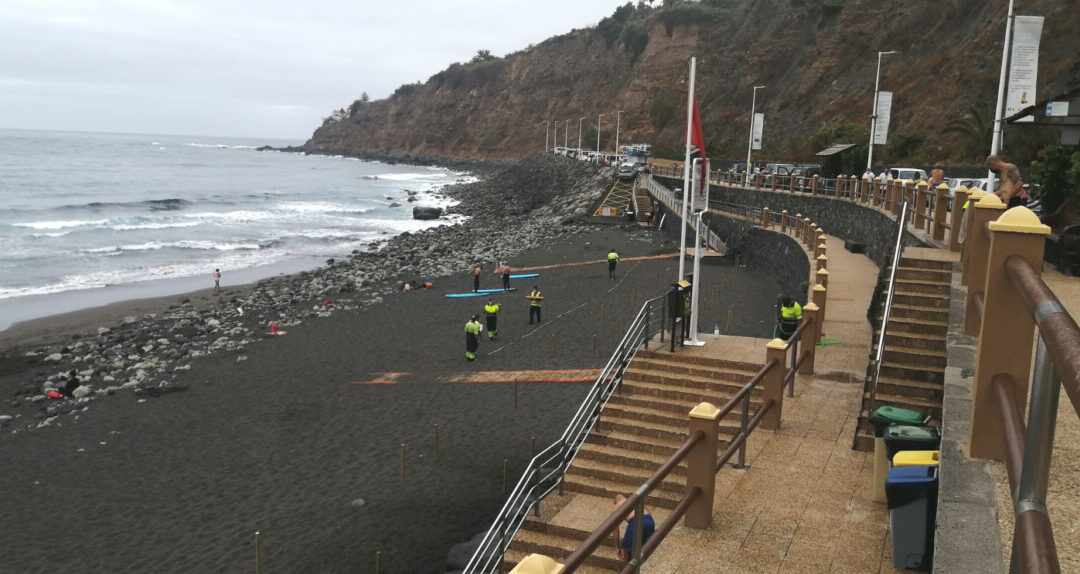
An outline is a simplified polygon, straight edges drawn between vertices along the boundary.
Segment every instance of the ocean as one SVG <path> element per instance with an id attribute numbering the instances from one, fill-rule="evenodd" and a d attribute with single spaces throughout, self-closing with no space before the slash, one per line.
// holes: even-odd
<path id="1" fill-rule="evenodd" d="M 282 147 L 300 142 L 265 139 L 0 130 L 0 330 L 15 321 L 129 298 L 176 293 L 212 285 L 212 271 L 221 269 L 224 285 L 248 282 L 277 273 L 315 267 L 331 256 L 339 258 L 378 239 L 447 223 L 412 220 L 412 206 L 445 206 L 449 203 L 436 192 L 445 185 L 471 179 L 468 175 L 439 168 L 383 164 L 346 158 L 257 151 L 259 145 Z M 415 203 L 408 202 L 410 191 L 416 195 Z"/>

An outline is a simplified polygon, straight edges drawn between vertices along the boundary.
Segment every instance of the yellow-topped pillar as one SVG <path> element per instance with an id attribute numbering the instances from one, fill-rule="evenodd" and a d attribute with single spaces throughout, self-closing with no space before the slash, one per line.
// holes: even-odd
<path id="1" fill-rule="evenodd" d="M 914 223 L 915 227 L 921 231 L 926 230 L 926 219 L 928 192 L 929 187 L 926 181 L 919 181 L 917 185 L 914 189 L 914 202 L 915 214 Z"/>
<path id="2" fill-rule="evenodd" d="M 817 280 L 817 283 L 827 288 L 828 287 L 829 271 L 826 269 L 820 269 L 815 272 L 815 276 Z"/>
<path id="3" fill-rule="evenodd" d="M 826 255 L 822 254 L 816 258 L 816 270 L 822 270 L 827 269 L 827 265 L 828 259 Z"/>
<path id="4" fill-rule="evenodd" d="M 764 429 L 774 430 L 779 428 L 782 418 L 783 392 L 786 369 L 786 342 L 776 337 L 766 345 L 766 363 L 775 362 L 763 380 L 763 394 L 761 399 L 763 406 L 767 401 L 772 400 L 774 404 L 761 420 L 760 425 Z"/>
<path id="5" fill-rule="evenodd" d="M 985 306 L 978 337 L 975 365 L 969 444 L 971 457 L 1004 460 L 1003 436 L 1001 432 L 1002 417 L 994 399 L 993 377 L 1007 375 L 1015 382 L 1013 389 L 1017 403 L 1022 411 L 1026 406 L 1036 325 L 1033 317 L 1007 271 L 1006 260 L 1019 257 L 1039 275 L 1042 271 L 1045 240 L 1051 230 L 1027 207 L 1015 207 L 1006 211 L 989 224 L 990 238 L 985 278 L 982 284 Z M 980 200 L 980 204 L 993 196 L 989 195 Z"/>
<path id="6" fill-rule="evenodd" d="M 986 279 L 990 241 L 986 229 L 988 223 L 997 219 L 1005 211 L 1005 206 L 996 195 L 986 193 L 973 207 L 973 213 L 967 239 L 967 253 L 968 257 L 965 268 L 967 291 L 964 330 L 964 334 L 975 335 L 979 333 L 981 316 L 975 303 L 976 297 L 982 297 Z"/>
<path id="7" fill-rule="evenodd" d="M 719 409 L 710 403 L 702 401 L 689 412 L 689 436 L 693 436 L 699 432 L 704 433 L 704 439 L 696 443 L 687 455 L 687 464 L 686 485 L 688 490 L 696 487 L 701 489 L 701 494 L 691 505 L 684 516 L 684 523 L 687 527 L 703 529 L 711 525 L 712 509 L 714 500 L 716 468 L 718 444 Z"/>
<path id="8" fill-rule="evenodd" d="M 943 183 L 936 187 L 934 191 L 935 197 L 933 212 L 933 218 L 934 224 L 932 238 L 937 241 L 943 241 L 945 237 L 945 231 L 946 219 L 948 211 L 948 186 Z"/>
<path id="9" fill-rule="evenodd" d="M 510 571 L 510 574 L 561 574 L 563 571 L 563 566 L 550 557 L 543 555 L 534 553 L 527 556 Z"/>

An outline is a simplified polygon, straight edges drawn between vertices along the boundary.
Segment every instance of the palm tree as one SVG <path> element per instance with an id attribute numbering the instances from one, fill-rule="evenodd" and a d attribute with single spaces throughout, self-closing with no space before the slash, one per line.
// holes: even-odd
<path id="1" fill-rule="evenodd" d="M 994 120 L 991 106 L 987 104 L 973 105 L 970 106 L 970 117 L 958 118 L 949 122 L 943 130 L 944 133 L 953 133 L 959 135 L 967 157 L 978 159 L 985 153 L 992 138 Z"/>

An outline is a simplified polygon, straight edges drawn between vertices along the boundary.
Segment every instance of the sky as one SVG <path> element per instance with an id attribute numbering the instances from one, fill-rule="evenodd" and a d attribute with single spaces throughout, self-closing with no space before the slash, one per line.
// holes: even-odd
<path id="1" fill-rule="evenodd" d="M 499 57 L 576 28 L 592 27 L 625 0 L 167 0 L 1 0 L 0 5 L 0 128 L 306 139 L 333 109 L 347 106 L 365 91 L 373 100 L 387 97 L 401 84 L 423 81 L 454 62 L 466 61 L 483 48 Z"/>

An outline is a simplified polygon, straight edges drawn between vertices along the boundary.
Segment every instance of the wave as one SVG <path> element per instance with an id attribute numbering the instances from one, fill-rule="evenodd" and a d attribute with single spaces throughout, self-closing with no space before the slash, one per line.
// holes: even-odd
<path id="1" fill-rule="evenodd" d="M 138 207 L 147 208 L 151 211 L 173 211 L 182 209 L 187 206 L 191 205 L 190 201 L 180 198 L 167 198 L 163 199 L 154 199 L 129 202 L 90 202 L 83 204 L 70 204 L 58 206 L 51 209 L 58 210 L 63 210 L 92 209 L 96 210 L 117 208 Z"/>
<path id="2" fill-rule="evenodd" d="M 265 245 L 258 243 L 217 243 L 210 241 L 185 241 L 165 242 L 153 241 L 148 243 L 125 245 L 119 245 L 82 249 L 82 253 L 113 254 L 135 251 L 154 251 L 168 248 L 221 251 L 258 250 L 271 245 Z"/>
<path id="3" fill-rule="evenodd" d="M 45 230 L 50 229 L 60 229 L 78 227 L 99 226 L 107 224 L 109 220 L 103 219 L 101 220 L 69 220 L 47 221 L 12 223 L 12 227 L 20 227 Z"/>
<path id="4" fill-rule="evenodd" d="M 109 226 L 110 229 L 121 231 L 146 230 L 193 227 L 202 224 L 196 221 L 188 221 L 186 222 L 158 223 L 147 223 L 125 224 L 121 224 Z"/>
<path id="5" fill-rule="evenodd" d="M 397 181 L 408 181 L 432 178 L 442 178 L 447 177 L 448 173 L 435 173 L 429 172 L 427 173 L 409 173 L 387 174 L 380 174 L 372 176 L 363 176 L 364 178 L 381 179 Z"/>

